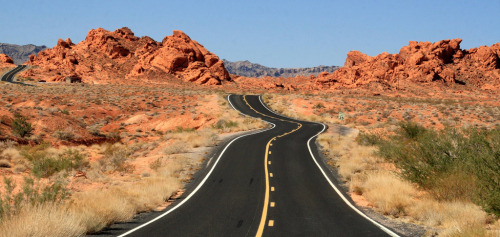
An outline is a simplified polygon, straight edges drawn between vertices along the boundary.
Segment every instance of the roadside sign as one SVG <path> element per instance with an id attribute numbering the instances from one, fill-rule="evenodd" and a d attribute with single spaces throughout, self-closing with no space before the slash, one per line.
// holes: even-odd
<path id="1" fill-rule="evenodd" d="M 342 112 L 340 112 L 338 118 L 340 119 L 338 120 L 344 121 L 345 117 L 345 114 Z"/>

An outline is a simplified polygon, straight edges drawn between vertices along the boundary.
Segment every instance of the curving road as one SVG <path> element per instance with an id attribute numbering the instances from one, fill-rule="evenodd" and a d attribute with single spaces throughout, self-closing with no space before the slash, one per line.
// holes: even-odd
<path id="1" fill-rule="evenodd" d="M 28 66 L 24 65 L 18 65 L 17 67 L 11 70 L 2 76 L 1 81 L 5 81 L 10 82 L 12 83 L 14 78 L 15 78 L 15 75 L 23 70 Z"/>
<path id="2" fill-rule="evenodd" d="M 269 110 L 262 102 L 259 96 L 246 96 L 232 95 L 227 98 L 232 106 L 244 114 L 262 119 L 272 124 L 272 128 L 252 134 L 241 136 L 231 141 L 211 162 L 210 166 L 193 188 L 189 189 L 180 200 L 153 219 L 142 222 L 120 236 L 397 236 L 393 232 L 370 219 L 360 212 L 337 190 L 332 181 L 332 176 L 325 164 L 320 160 L 314 142 L 317 135 L 325 129 L 325 125 L 295 120 L 278 115 Z"/>

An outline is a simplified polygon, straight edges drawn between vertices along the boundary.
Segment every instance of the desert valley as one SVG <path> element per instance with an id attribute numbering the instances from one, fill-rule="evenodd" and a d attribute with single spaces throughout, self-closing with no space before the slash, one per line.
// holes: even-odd
<path id="1" fill-rule="evenodd" d="M 56 46 L 31 55 L 24 64 L 28 67 L 18 74 L 14 83 L 1 81 L 0 86 L 0 198 L 0 236 L 79 236 L 106 232 L 112 224 L 132 221 L 139 213 L 162 212 L 185 197 L 184 192 L 207 169 L 215 153 L 235 137 L 260 129 L 272 128 L 268 122 L 239 113 L 228 101 L 228 95 L 262 95 L 263 102 L 275 112 L 294 119 L 325 124 L 329 128 L 318 136 L 315 143 L 320 155 L 350 200 L 368 216 L 402 236 L 499 236 L 500 227 L 500 43 L 469 49 L 461 49 L 462 39 L 446 39 L 436 42 L 410 42 L 396 54 L 382 53 L 372 57 L 357 51 L 348 52 L 344 66 L 325 71 L 295 70 L 318 73 L 297 74 L 292 77 L 248 77 L 228 72 L 222 59 L 178 29 L 159 42 L 147 36 L 137 37 L 127 26 L 113 31 L 100 28 L 90 30 L 83 41 L 75 43 L 70 39 L 59 39 Z M 0 71 L 2 75 L 16 67 L 11 57 L 0 53 Z"/>

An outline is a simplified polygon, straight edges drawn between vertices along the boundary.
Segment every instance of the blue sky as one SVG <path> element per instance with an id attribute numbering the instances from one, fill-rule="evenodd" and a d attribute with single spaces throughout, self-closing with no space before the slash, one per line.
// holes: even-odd
<path id="1" fill-rule="evenodd" d="M 343 65 L 347 52 L 357 50 L 372 56 L 383 52 L 396 53 L 411 40 L 418 41 L 437 41 L 442 39 L 463 38 L 462 48 L 466 49 L 483 45 L 491 45 L 500 41 L 500 1 L 495 0 L 485 1 L 456 0 L 452 1 L 408 1 L 404 0 L 392 1 L 296 1 L 292 0 L 282 1 L 220 1 L 216 0 L 206 1 L 181 0 L 175 1 L 147 0 L 136 1 L 94 0 L 78 1 L 40 0 L 26 1 L 3 1 L 0 10 L 0 42 L 6 43 L 46 45 L 52 47 L 56 44 L 58 38 L 71 38 L 75 43 L 83 40 L 90 29 L 101 27 L 111 31 L 126 25 L 138 36 L 147 35 L 159 41 L 176 29 L 181 30 L 219 56 L 233 61 L 248 60 L 268 66 L 279 67 L 301 67 L 323 65 Z"/>

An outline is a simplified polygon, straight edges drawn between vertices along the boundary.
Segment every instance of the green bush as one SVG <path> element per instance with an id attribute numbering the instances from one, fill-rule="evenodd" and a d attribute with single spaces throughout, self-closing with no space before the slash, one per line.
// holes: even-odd
<path id="1" fill-rule="evenodd" d="M 318 109 L 325 108 L 325 106 L 320 102 L 319 102 L 313 106 L 314 109 Z"/>
<path id="2" fill-rule="evenodd" d="M 411 139 L 415 139 L 426 132 L 426 129 L 422 126 L 414 122 L 404 122 L 400 124 L 400 128 L 402 131 L 401 135 L 402 135 L 407 138 Z"/>
<path id="3" fill-rule="evenodd" d="M 53 136 L 59 140 L 69 141 L 74 140 L 75 136 L 74 131 L 71 129 L 68 129 L 64 130 L 56 130 L 53 134 Z"/>
<path id="4" fill-rule="evenodd" d="M 108 144 L 104 152 L 104 158 L 100 159 L 99 162 L 102 168 L 102 171 L 106 171 L 110 170 L 122 172 L 132 172 L 135 167 L 127 162 L 130 158 L 131 152 L 126 146 L 118 144 L 113 144 L 115 145 Z"/>
<path id="5" fill-rule="evenodd" d="M 32 134 L 33 128 L 31 124 L 32 123 L 29 123 L 25 117 L 20 114 L 16 112 L 14 115 L 14 119 L 12 124 L 13 134 L 18 135 L 23 138 Z"/>
<path id="6" fill-rule="evenodd" d="M 33 166 L 32 170 L 33 174 L 37 177 L 47 177 L 51 176 L 56 173 L 63 171 L 79 170 L 83 168 L 88 166 L 88 162 L 85 160 L 83 155 L 76 150 L 70 149 L 65 150 L 61 155 L 54 156 L 45 151 L 48 145 L 43 144 L 29 149 L 22 149 L 21 154 L 25 157 L 31 162 Z"/>
<path id="7" fill-rule="evenodd" d="M 195 128 L 191 128 L 187 127 L 177 126 L 175 130 L 172 132 L 176 133 L 191 132 L 197 131 L 196 130 Z"/>
<path id="8" fill-rule="evenodd" d="M 64 109 L 60 111 L 62 114 L 69 115 L 69 110 L 68 109 Z"/>
<path id="9" fill-rule="evenodd" d="M 221 118 L 218 122 L 211 126 L 213 127 L 213 128 L 221 130 L 225 128 L 237 127 L 238 125 L 239 124 L 235 121 L 233 121 L 229 120 L 229 121 L 222 119 Z"/>
<path id="10" fill-rule="evenodd" d="M 3 181 L 5 185 L 5 192 L 3 195 L 0 191 L 0 221 L 4 218 L 18 213 L 24 205 L 35 205 L 47 202 L 59 202 L 66 199 L 68 196 L 68 192 L 64 183 L 60 180 L 56 180 L 54 183 L 45 185 L 40 184 L 39 179 L 34 179 L 30 177 L 24 177 L 24 183 L 22 187 L 22 190 L 15 194 L 14 195 L 14 190 L 16 187 L 11 178 L 4 177 Z"/>
<path id="11" fill-rule="evenodd" d="M 376 134 L 372 134 L 363 132 L 360 132 L 356 138 L 355 140 L 359 145 L 370 146 L 376 145 L 380 143 L 381 141 L 381 140 Z"/>
<path id="12" fill-rule="evenodd" d="M 470 129 L 459 129 L 447 128 L 440 131 L 428 130 L 417 124 L 411 123 L 403 123 L 395 135 L 385 140 L 375 143 L 379 148 L 378 154 L 384 158 L 394 162 L 401 171 L 401 175 L 408 180 L 416 183 L 421 187 L 429 191 L 438 198 L 444 200 L 470 200 L 482 205 L 484 210 L 500 216 L 500 131 L 496 129 L 492 130 Z"/>

